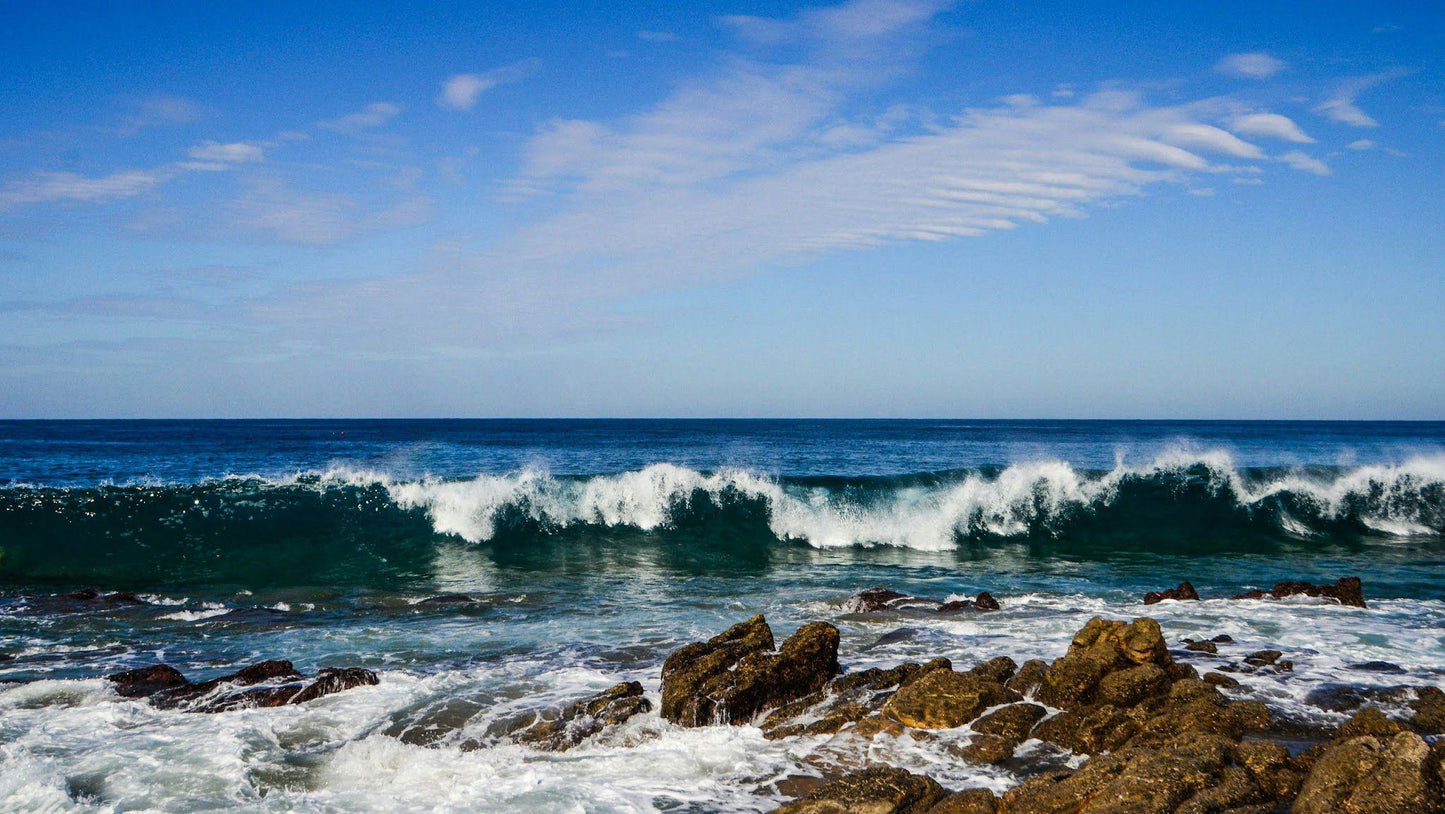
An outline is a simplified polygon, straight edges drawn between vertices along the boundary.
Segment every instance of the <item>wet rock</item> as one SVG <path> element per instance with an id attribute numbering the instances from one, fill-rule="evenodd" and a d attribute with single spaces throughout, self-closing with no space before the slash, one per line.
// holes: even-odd
<path id="1" fill-rule="evenodd" d="M 1351 669 L 1366 672 L 1371 672 L 1400 675 L 1407 672 L 1403 667 L 1389 662 L 1379 661 L 1371 661 L 1347 665 Z"/>
<path id="2" fill-rule="evenodd" d="M 940 802 L 928 810 L 926 814 L 996 814 L 998 807 L 998 798 L 988 789 L 977 788 L 959 791 L 948 795 Z"/>
<path id="3" fill-rule="evenodd" d="M 1081 706 L 1093 702 L 1100 682 L 1109 673 L 1142 664 L 1151 664 L 1161 667 L 1172 665 L 1172 660 L 1157 621 L 1146 617 L 1128 623 L 1094 617 L 1075 636 L 1066 655 L 1055 661 L 1048 669 L 1038 693 L 1041 701 L 1051 706 L 1067 709 Z"/>
<path id="4" fill-rule="evenodd" d="M 761 614 L 705 642 L 692 643 L 669 656 L 662 669 L 662 716 L 682 726 L 701 726 L 719 722 L 744 724 L 762 711 L 778 707 L 820 691 L 839 670 L 837 659 L 838 630 L 830 624 L 818 622 L 803 626 L 774 653 L 772 632 Z"/>
<path id="5" fill-rule="evenodd" d="M 177 669 L 163 663 L 105 676 L 112 683 L 117 693 L 124 697 L 133 698 L 147 697 L 161 691 L 186 685 L 187 681 Z"/>
<path id="6" fill-rule="evenodd" d="M 151 695 L 151 704 L 164 709 L 181 709 L 188 712 L 215 713 L 238 709 L 269 707 L 304 703 L 326 695 L 361 686 L 378 684 L 378 679 L 372 671 L 359 668 L 325 669 L 310 677 L 302 676 L 289 661 L 271 660 L 246 667 L 235 673 L 208 681 L 167 688 Z"/>
<path id="7" fill-rule="evenodd" d="M 566 751 L 608 727 L 622 724 L 634 715 L 650 711 L 653 705 L 644 695 L 643 686 L 637 682 L 624 682 L 565 707 L 558 718 L 550 720 L 537 720 L 530 726 L 513 734 L 513 740 L 547 751 Z"/>
<path id="8" fill-rule="evenodd" d="M 1164 600 L 1185 601 L 1199 601 L 1200 597 L 1192 584 L 1188 581 L 1183 581 L 1175 588 L 1162 591 L 1155 591 L 1146 593 L 1143 599 L 1143 604 L 1147 605 L 1156 604 Z"/>
<path id="9" fill-rule="evenodd" d="M 1038 659 L 1034 659 L 1025 662 L 1014 676 L 1005 684 L 1008 688 L 1025 696 L 1032 696 L 1042 685 L 1048 671 L 1049 663 Z"/>
<path id="10" fill-rule="evenodd" d="M 1354 738 L 1327 747 L 1314 764 L 1304 781 L 1292 810 L 1296 814 L 1375 814 L 1381 812 L 1396 814 L 1422 814 L 1445 811 L 1439 784 L 1439 763 L 1423 739 L 1413 732 L 1402 732 L 1389 738 L 1367 736 Z"/>
<path id="11" fill-rule="evenodd" d="M 1283 653 L 1277 650 L 1261 650 L 1250 654 L 1243 659 L 1245 663 L 1255 667 L 1272 665 L 1282 657 Z"/>
<path id="12" fill-rule="evenodd" d="M 72 603 L 99 606 L 117 607 L 132 606 L 144 606 L 149 604 L 134 593 L 126 591 L 103 593 L 94 588 L 86 588 L 75 591 L 56 595 L 50 598 L 66 604 Z"/>
<path id="13" fill-rule="evenodd" d="M 1383 687 L 1364 687 L 1335 683 L 1329 683 L 1321 685 L 1307 694 L 1304 699 L 1306 703 L 1324 710 L 1335 712 L 1352 712 L 1367 704 L 1400 704 L 1408 702 L 1414 694 L 1414 689 L 1405 686 Z"/>
<path id="14" fill-rule="evenodd" d="M 837 677 L 822 691 L 774 709 L 761 723 L 765 738 L 776 739 L 798 735 L 832 734 L 879 712 L 897 687 L 911 682 L 932 670 L 951 670 L 951 663 L 944 657 L 922 664 L 910 662 L 889 669 L 873 668 Z"/>
<path id="15" fill-rule="evenodd" d="M 1218 634 L 1209 641 L 1216 643 L 1233 643 L 1234 641 L 1230 635 L 1226 634 Z"/>
<path id="16" fill-rule="evenodd" d="M 973 736 L 967 744 L 954 750 L 958 757 L 967 762 L 979 764 L 1001 764 L 1011 759 L 1020 742 L 994 735 L 980 734 Z"/>
<path id="17" fill-rule="evenodd" d="M 1098 684 L 1097 696 L 1099 703 L 1121 707 L 1130 707 L 1148 698 L 1159 695 L 1168 690 L 1170 682 L 1164 670 L 1153 664 L 1144 664 L 1107 674 Z"/>
<path id="18" fill-rule="evenodd" d="M 445 594 L 426 598 L 417 602 L 415 606 L 435 606 L 465 604 L 475 603 L 477 601 L 470 596 L 463 594 Z"/>
<path id="19" fill-rule="evenodd" d="M 1185 650 L 1193 652 L 1201 652 L 1211 654 L 1218 654 L 1218 645 L 1211 641 L 1190 641 L 1185 644 Z"/>
<path id="20" fill-rule="evenodd" d="M 909 607 L 926 607 L 930 609 L 938 608 L 939 603 L 923 599 L 889 589 L 879 588 L 871 588 L 853 595 L 843 602 L 842 610 L 847 613 L 879 613 Z"/>
<path id="21" fill-rule="evenodd" d="M 1040 705 L 1029 703 L 1014 703 L 993 711 L 976 720 L 971 727 L 976 732 L 1003 737 L 1018 742 L 1025 740 L 1033 728 L 1047 713 L 1046 709 Z"/>
<path id="22" fill-rule="evenodd" d="M 1372 736 L 1380 738 L 1389 738 L 1405 730 L 1402 725 L 1388 719 L 1380 709 L 1371 707 L 1361 710 L 1339 727 L 1336 740 L 1346 740 L 1363 736 Z"/>
<path id="23" fill-rule="evenodd" d="M 1410 722 L 1412 727 L 1421 734 L 1430 735 L 1445 734 L 1445 693 L 1435 687 L 1423 687 L 1418 690 L 1418 697 L 1409 704 L 1414 713 Z"/>
<path id="24" fill-rule="evenodd" d="M 968 669 L 967 674 L 999 683 L 1004 683 L 1014 676 L 1018 665 L 1010 658 L 1006 656 L 999 656 Z"/>
<path id="25" fill-rule="evenodd" d="M 1271 799 L 1282 801 L 1293 799 L 1303 781 L 1304 772 L 1301 766 L 1291 758 L 1288 748 L 1282 744 L 1269 741 L 1257 740 L 1238 743 L 1231 749 L 1234 762 L 1247 770 L 1259 788 Z"/>
<path id="26" fill-rule="evenodd" d="M 1300 595 L 1334 599 L 1344 605 L 1363 608 L 1367 607 L 1363 594 L 1361 581 L 1356 577 L 1347 577 L 1339 579 L 1335 585 L 1317 584 L 1299 581 L 1288 581 L 1275 584 L 1269 591 L 1253 590 L 1234 596 L 1233 599 L 1256 599 L 1273 598 L 1278 599 Z"/>
<path id="27" fill-rule="evenodd" d="M 985 710 L 991 707 L 1020 700 L 1019 694 L 1008 689 L 1001 683 L 974 675 L 942 670 L 935 670 L 900 688 L 884 706 L 884 713 L 908 727 L 922 729 L 941 729 L 958 727 L 975 719 Z"/>
<path id="28" fill-rule="evenodd" d="M 1207 672 L 1202 677 L 1203 681 L 1213 686 L 1228 688 L 1238 687 L 1240 683 L 1238 680 L 1225 674 L 1217 672 Z"/>
<path id="29" fill-rule="evenodd" d="M 957 600 L 943 603 L 938 606 L 939 613 L 950 613 L 964 611 L 977 611 L 982 612 L 1000 610 L 1000 604 L 989 592 L 981 592 L 972 600 Z"/>
<path id="30" fill-rule="evenodd" d="M 925 814 L 947 796 L 947 792 L 935 781 L 925 776 L 913 774 L 901 769 L 880 766 L 862 770 L 818 787 L 801 798 L 774 810 L 774 814 Z"/>

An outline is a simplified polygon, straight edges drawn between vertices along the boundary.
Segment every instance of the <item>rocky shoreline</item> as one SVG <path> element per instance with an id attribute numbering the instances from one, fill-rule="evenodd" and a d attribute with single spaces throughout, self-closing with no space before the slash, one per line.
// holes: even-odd
<path id="1" fill-rule="evenodd" d="M 811 737 L 881 745 L 858 751 L 865 760 L 807 760 L 799 773 L 771 789 L 795 798 L 775 810 L 784 814 L 1168 814 L 1445 812 L 1445 696 L 1439 688 L 1402 689 L 1388 697 L 1394 718 L 1382 711 L 1379 692 L 1340 687 L 1322 705 L 1353 715 L 1336 729 L 1306 731 L 1273 715 L 1263 702 L 1239 698 L 1237 673 L 1289 673 L 1295 666 L 1279 649 L 1245 652 L 1226 636 L 1171 641 L 1155 618 L 1090 619 L 1056 659 L 1016 661 L 1007 654 L 985 654 L 966 671 L 944 658 L 845 672 L 839 662 L 840 632 L 826 620 L 807 623 L 779 643 L 763 615 L 755 615 L 712 637 L 675 650 L 662 665 L 658 714 L 676 727 L 756 726 L 769 741 Z M 295 704 L 379 681 L 375 674 L 360 668 L 334 669 L 303 677 L 289 662 L 271 660 L 210 681 L 193 683 L 163 664 L 108 676 L 117 693 L 169 709 L 206 712 Z M 632 681 L 512 723 L 497 739 L 548 752 L 567 751 L 655 709 L 642 684 Z M 1001 767 L 1023 781 L 999 795 L 989 788 L 947 788 L 926 775 L 888 764 L 887 740 L 943 743 L 957 761 Z M 991 595 L 949 602 L 924 599 L 885 589 L 868 589 L 843 601 L 841 611 L 851 614 L 985 614 L 1001 607 Z M 1348 577 L 1332 585 L 1289 582 L 1230 598 L 1268 600 L 1305 595 L 1365 608 L 1360 580 Z M 1197 601 L 1198 593 L 1189 582 L 1145 596 L 1144 603 Z M 1211 668 L 1203 671 L 1180 658 L 1209 658 Z M 462 602 L 466 598 L 447 596 L 435 604 Z"/>

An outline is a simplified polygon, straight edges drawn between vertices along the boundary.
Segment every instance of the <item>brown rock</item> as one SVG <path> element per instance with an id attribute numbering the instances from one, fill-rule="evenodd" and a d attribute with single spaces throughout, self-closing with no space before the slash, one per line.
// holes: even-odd
<path id="1" fill-rule="evenodd" d="M 1415 713 L 1411 720 L 1411 725 L 1419 732 L 1426 735 L 1445 734 L 1445 693 L 1435 687 L 1423 687 L 1418 690 L 1418 697 L 1409 704 Z"/>
<path id="2" fill-rule="evenodd" d="M 987 612 L 1000 609 L 1000 604 L 989 592 L 981 592 L 974 600 L 958 600 L 942 603 L 938 608 L 939 613 L 947 613 L 965 611 Z"/>
<path id="3" fill-rule="evenodd" d="M 1014 676 L 1017 669 L 1016 663 L 1010 658 L 1006 656 L 1000 656 L 984 662 L 969 669 L 966 674 L 975 676 L 999 683 L 1004 683 Z"/>
<path id="4" fill-rule="evenodd" d="M 1012 757 L 1020 741 L 994 735 L 978 734 L 973 736 L 967 744 L 955 751 L 959 757 L 968 762 L 980 764 L 996 764 L 1003 763 Z"/>
<path id="5" fill-rule="evenodd" d="M 184 686 L 187 682 L 183 675 L 175 668 L 162 664 L 135 669 L 107 676 L 107 680 L 114 684 L 116 692 L 122 696 L 131 698 L 146 697 L 163 690 Z"/>
<path id="6" fill-rule="evenodd" d="M 1234 596 L 1233 599 L 1254 599 L 1273 598 L 1278 599 L 1298 595 L 1331 598 L 1343 604 L 1362 608 L 1367 607 L 1363 594 L 1361 581 L 1356 577 L 1341 578 L 1335 585 L 1314 584 L 1298 581 L 1277 582 L 1268 592 L 1256 589 Z"/>
<path id="7" fill-rule="evenodd" d="M 235 673 L 205 682 L 175 686 L 155 692 L 151 697 L 152 705 L 165 709 L 181 709 L 187 712 L 216 713 L 240 709 L 273 707 L 302 703 L 359 686 L 375 685 L 380 682 L 373 671 L 359 668 L 324 669 L 309 678 L 300 674 L 289 661 L 271 660 L 246 667 Z"/>
<path id="8" fill-rule="evenodd" d="M 1014 676 L 1005 684 L 1008 688 L 1025 696 L 1030 696 L 1037 692 L 1044 682 L 1049 666 L 1044 660 L 1034 659 L 1025 662 Z"/>
<path id="9" fill-rule="evenodd" d="M 1192 584 L 1188 581 L 1183 581 L 1176 588 L 1146 593 L 1143 600 L 1144 605 L 1155 604 L 1165 600 L 1186 601 L 1199 601 L 1200 597 Z"/>
<path id="10" fill-rule="evenodd" d="M 909 727 L 924 729 L 938 729 L 958 727 L 974 719 L 987 708 L 1020 700 L 1020 696 L 997 682 L 971 675 L 951 671 L 935 670 L 900 688 L 884 707 L 884 713 Z"/>
<path id="11" fill-rule="evenodd" d="M 652 704 L 644 695 L 643 687 L 637 682 L 624 682 L 566 707 L 558 718 L 551 720 L 538 720 L 529 727 L 513 734 L 514 740 L 547 751 L 566 751 L 609 726 L 621 724 L 634 715 L 652 710 Z"/>
<path id="12" fill-rule="evenodd" d="M 1217 654 L 1218 650 L 1217 644 L 1211 641 L 1192 641 L 1185 644 L 1185 650 L 1196 652 L 1202 652 L 1210 654 Z"/>
<path id="13" fill-rule="evenodd" d="M 1390 738 L 1405 730 L 1402 725 L 1387 718 L 1379 709 L 1371 707 L 1361 710 L 1340 726 L 1335 740 L 1346 740 L 1362 736 L 1372 736 L 1384 739 Z"/>
<path id="14" fill-rule="evenodd" d="M 1239 686 L 1240 682 L 1232 677 L 1222 673 L 1216 672 L 1211 672 L 1203 674 L 1202 681 L 1213 686 L 1230 688 Z"/>
<path id="15" fill-rule="evenodd" d="M 972 728 L 975 732 L 1003 737 L 1016 742 L 1021 742 L 1026 739 L 1033 728 L 1047 713 L 1045 708 L 1039 705 L 1030 703 L 1013 703 L 995 710 L 974 721 Z"/>
<path id="16" fill-rule="evenodd" d="M 1130 707 L 1147 698 L 1161 694 L 1169 689 L 1170 681 L 1164 670 L 1153 664 L 1143 664 L 1114 672 L 1106 676 L 1099 682 L 1097 694 L 1098 702 L 1119 707 Z"/>
<path id="17" fill-rule="evenodd" d="M 947 792 L 930 778 L 894 768 L 881 766 L 862 770 L 816 788 L 803 797 L 774 810 L 774 814 L 925 814 L 947 796 Z"/>
<path id="18" fill-rule="evenodd" d="M 960 791 L 950 794 L 932 808 L 926 814 L 996 814 L 998 807 L 998 799 L 993 792 L 987 789 L 975 788 Z"/>
<path id="19" fill-rule="evenodd" d="M 1152 664 L 1165 669 L 1173 664 L 1157 621 L 1144 617 L 1128 623 L 1094 617 L 1076 634 L 1067 653 L 1049 667 L 1039 692 L 1040 700 L 1051 706 L 1069 709 L 1093 702 L 1100 681 L 1109 673 L 1142 664 Z"/>
<path id="20" fill-rule="evenodd" d="M 1314 764 L 1304 782 L 1292 810 L 1296 814 L 1426 814 L 1445 810 L 1439 787 L 1438 761 L 1420 736 L 1412 732 L 1401 732 L 1388 739 L 1367 736 L 1351 739 L 1328 747 Z"/>
<path id="21" fill-rule="evenodd" d="M 684 726 L 702 726 L 716 722 L 745 723 L 763 711 L 781 706 L 819 691 L 839 670 L 837 660 L 838 630 L 830 624 L 819 622 L 802 626 L 776 653 L 772 652 L 772 636 L 765 620 L 760 614 L 705 642 L 691 644 L 673 653 L 664 664 L 662 675 L 662 717 Z"/>
<path id="22" fill-rule="evenodd" d="M 1177 811 L 1188 811 L 1188 801 L 1200 792 L 1220 784 L 1224 779 L 1229 743 L 1223 738 L 1202 737 L 1179 740 L 1166 749 L 1130 748 L 1091 759 L 1075 772 L 1041 776 L 1009 791 L 1004 796 L 1000 810 L 1004 814 L 1073 814 L 1078 811 L 1093 814 L 1166 814 Z M 1219 809 L 1200 807 L 1196 811 L 1215 811 Z"/>

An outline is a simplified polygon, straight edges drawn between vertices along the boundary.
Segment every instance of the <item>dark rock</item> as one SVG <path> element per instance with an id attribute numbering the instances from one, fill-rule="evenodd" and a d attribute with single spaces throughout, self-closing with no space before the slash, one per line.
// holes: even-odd
<path id="1" fill-rule="evenodd" d="M 373 672 L 361 668 L 323 669 L 310 679 L 297 672 L 290 661 L 271 660 L 246 667 L 232 674 L 204 682 L 174 686 L 151 694 L 151 703 L 158 708 L 211 713 L 247 708 L 270 707 L 303 703 L 326 695 L 360 686 L 378 684 L 378 679 Z"/>
<path id="2" fill-rule="evenodd" d="M 1428 735 L 1445 734 L 1445 693 L 1435 687 L 1423 687 L 1418 690 L 1418 697 L 1409 704 L 1415 712 L 1410 722 L 1412 727 L 1421 734 Z"/>
<path id="3" fill-rule="evenodd" d="M 1233 643 L 1234 641 L 1230 635 L 1226 634 L 1218 634 L 1209 641 L 1216 643 Z"/>
<path id="4" fill-rule="evenodd" d="M 1292 810 L 1296 814 L 1431 814 L 1445 810 L 1439 786 L 1439 762 L 1423 739 L 1413 732 L 1402 732 L 1389 738 L 1358 737 L 1329 746 L 1318 757 L 1304 781 Z"/>
<path id="5" fill-rule="evenodd" d="M 56 598 L 65 600 L 84 601 L 91 601 L 97 599 L 100 595 L 99 591 L 94 588 L 87 588 L 57 595 Z"/>
<path id="6" fill-rule="evenodd" d="M 857 593 L 845 600 L 842 606 L 843 611 L 849 613 L 878 613 L 908 607 L 926 606 L 935 609 L 939 603 L 918 598 L 889 589 L 879 588 L 872 588 Z"/>
<path id="7" fill-rule="evenodd" d="M 972 728 L 975 732 L 1003 737 L 1016 742 L 1021 742 L 1026 739 L 1033 728 L 1047 713 L 1046 709 L 1040 705 L 1029 703 L 1013 703 L 995 710 L 974 721 Z"/>
<path id="8" fill-rule="evenodd" d="M 1017 669 L 1016 663 L 1010 658 L 1006 656 L 1000 656 L 989 660 L 973 667 L 965 672 L 970 675 L 1000 683 L 1004 683 L 1014 676 Z"/>
<path id="9" fill-rule="evenodd" d="M 1277 582 L 1268 592 L 1256 589 L 1234 596 L 1233 599 L 1256 599 L 1273 598 L 1278 599 L 1299 595 L 1334 599 L 1342 604 L 1362 608 L 1367 607 L 1363 594 L 1361 581 L 1356 577 L 1348 577 L 1339 579 L 1335 585 L 1315 584 L 1298 581 Z"/>
<path id="10" fill-rule="evenodd" d="M 1388 687 L 1359 687 L 1352 685 L 1333 683 L 1321 685 L 1307 694 L 1304 699 L 1306 703 L 1324 710 L 1335 712 L 1352 712 L 1367 704 L 1400 704 L 1408 702 L 1414 695 L 1414 690 L 1409 687 L 1400 686 Z"/>
<path id="11" fill-rule="evenodd" d="M 1339 727 L 1336 740 L 1345 740 L 1362 736 L 1371 736 L 1388 739 L 1405 730 L 1401 724 L 1390 720 L 1377 708 L 1370 707 L 1361 710 Z"/>
<path id="12" fill-rule="evenodd" d="M 1192 584 L 1188 581 L 1183 581 L 1175 588 L 1162 591 L 1147 592 L 1142 602 L 1146 605 L 1155 604 L 1165 600 L 1186 601 L 1199 601 L 1200 597 Z"/>
<path id="13" fill-rule="evenodd" d="M 431 606 L 444 605 L 467 604 L 475 603 L 477 601 L 470 596 L 463 594 L 448 594 L 429 597 L 417 602 L 416 606 Z"/>
<path id="14" fill-rule="evenodd" d="M 54 596 L 53 599 L 61 601 L 113 606 L 143 606 L 149 604 L 132 592 L 125 591 L 103 594 L 95 588 L 86 588 L 75 591 Z"/>
<path id="15" fill-rule="evenodd" d="M 1000 683 L 974 675 L 942 670 L 935 670 L 900 688 L 884 706 L 884 713 L 908 727 L 920 729 L 942 729 L 958 727 L 975 719 L 987 708 L 1020 700 L 1020 696 Z"/>
<path id="16" fill-rule="evenodd" d="M 105 677 L 115 685 L 116 692 L 122 696 L 131 698 L 148 697 L 162 690 L 184 686 L 187 682 L 183 675 L 175 668 L 162 664 L 134 669 Z"/>
<path id="17" fill-rule="evenodd" d="M 920 630 L 916 628 L 900 628 L 884 634 L 867 647 L 865 649 L 911 640 L 919 634 Z"/>
<path id="18" fill-rule="evenodd" d="M 765 738 L 776 739 L 798 735 L 832 734 L 879 712 L 897 687 L 907 684 L 934 670 L 951 670 L 949 659 L 939 658 L 922 665 L 910 662 L 888 669 L 873 668 L 841 676 L 833 680 L 823 692 L 813 694 L 775 709 L 761 723 Z"/>
<path id="19" fill-rule="evenodd" d="M 1230 688 L 1240 686 L 1240 681 L 1222 673 L 1216 672 L 1209 672 L 1202 675 L 1202 680 L 1212 686 Z"/>
<path id="20" fill-rule="evenodd" d="M 943 603 L 937 608 L 940 613 L 947 613 L 965 611 L 977 611 L 982 612 L 1000 610 L 1000 604 L 989 592 L 981 592 L 974 600 L 957 600 Z"/>
<path id="21" fill-rule="evenodd" d="M 1283 655 L 1281 651 L 1275 650 L 1262 650 L 1252 653 L 1244 658 L 1245 663 L 1254 666 L 1261 666 L 1272 665 Z"/>
<path id="22" fill-rule="evenodd" d="M 1019 742 L 1005 737 L 985 734 L 975 734 L 966 745 L 953 749 L 957 756 L 967 762 L 981 764 L 1001 764 L 1012 758 Z"/>
<path id="23" fill-rule="evenodd" d="M 925 776 L 912 774 L 902 769 L 880 766 L 862 770 L 816 788 L 803 797 L 774 810 L 774 814 L 925 814 L 947 796 L 947 792 L 935 781 Z"/>
<path id="24" fill-rule="evenodd" d="M 1211 641 L 1191 641 L 1184 646 L 1186 650 L 1194 652 L 1201 652 L 1211 654 L 1217 654 L 1218 650 L 1218 645 Z"/>
<path id="25" fill-rule="evenodd" d="M 1005 684 L 1008 688 L 1025 696 L 1030 696 L 1037 692 L 1042 685 L 1047 674 L 1049 665 L 1042 660 L 1034 659 L 1025 662 L 1014 676 Z"/>
<path id="26" fill-rule="evenodd" d="M 818 622 L 803 626 L 774 653 L 771 630 L 761 614 L 705 642 L 693 643 L 669 655 L 662 669 L 662 716 L 682 726 L 702 726 L 718 722 L 742 724 L 749 721 L 759 713 L 817 693 L 839 670 L 837 659 L 838 630 L 830 624 Z"/>
<path id="27" fill-rule="evenodd" d="M 1167 691 L 1170 685 L 1169 679 L 1164 670 L 1154 664 L 1144 664 L 1107 674 L 1099 683 L 1097 693 L 1098 702 L 1119 707 L 1130 707 L 1148 698 L 1159 695 Z"/>
<path id="28" fill-rule="evenodd" d="M 637 682 L 624 682 L 566 707 L 556 719 L 548 720 L 538 719 L 530 726 L 513 734 L 513 740 L 547 751 L 564 751 L 573 747 L 607 727 L 623 723 L 634 715 L 650 711 L 653 705 L 644 695 L 643 686 Z"/>
<path id="29" fill-rule="evenodd" d="M 1379 661 L 1372 661 L 1362 663 L 1352 664 L 1347 666 L 1351 669 L 1367 672 L 1373 672 L 1391 674 L 1405 674 L 1407 671 L 1400 666 L 1389 662 Z"/>
<path id="30" fill-rule="evenodd" d="M 926 814 L 996 814 L 998 807 L 998 798 L 988 789 L 976 788 L 963 790 L 950 794 L 937 804 L 928 810 Z"/>

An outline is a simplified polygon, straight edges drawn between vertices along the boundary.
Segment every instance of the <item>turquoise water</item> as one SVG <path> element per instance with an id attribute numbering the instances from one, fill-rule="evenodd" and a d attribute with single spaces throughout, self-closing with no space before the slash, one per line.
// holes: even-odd
<path id="1" fill-rule="evenodd" d="M 1241 645 L 1285 649 L 1299 665 L 1294 674 L 1246 677 L 1244 692 L 1303 722 L 1332 719 L 1311 693 L 1332 684 L 1438 684 L 1445 664 L 1445 423 L 352 421 L 296 422 L 0 422 L 0 615 L 0 724 L 0 796 L 15 810 L 765 810 L 779 799 L 771 780 L 808 770 L 810 753 L 843 754 L 858 745 L 764 741 L 753 727 L 681 730 L 644 715 L 612 739 L 557 757 L 502 744 L 473 749 L 506 717 L 634 678 L 656 693 L 660 663 L 672 650 L 761 610 L 781 635 L 814 618 L 839 624 L 845 669 L 945 654 L 961 667 L 997 655 L 1054 658 L 1089 615 L 1156 615 L 1171 638 L 1230 632 Z M 298 707 L 198 717 L 116 698 L 96 676 L 161 660 L 202 679 L 263 658 L 289 658 L 304 670 L 357 664 L 377 670 L 382 683 Z M 1004 610 L 968 619 L 846 616 L 838 605 L 852 592 L 875 585 L 941 599 L 993 592 Z M 1331 580 L 1360 575 L 1372 607 L 1359 610 L 1316 601 L 1232 602 L 1221 598 L 1283 579 Z M 893 744 L 890 759 L 952 782 L 1006 787 L 1015 777 L 949 759 L 943 744 Z M 90 587 L 137 592 L 148 604 L 116 607 L 54 599 L 54 594 Z M 1142 607 L 1141 594 L 1188 578 L 1209 601 Z M 415 605 L 436 593 L 467 593 L 472 605 Z M 1398 666 L 1392 675 L 1360 666 L 1374 660 Z"/>

